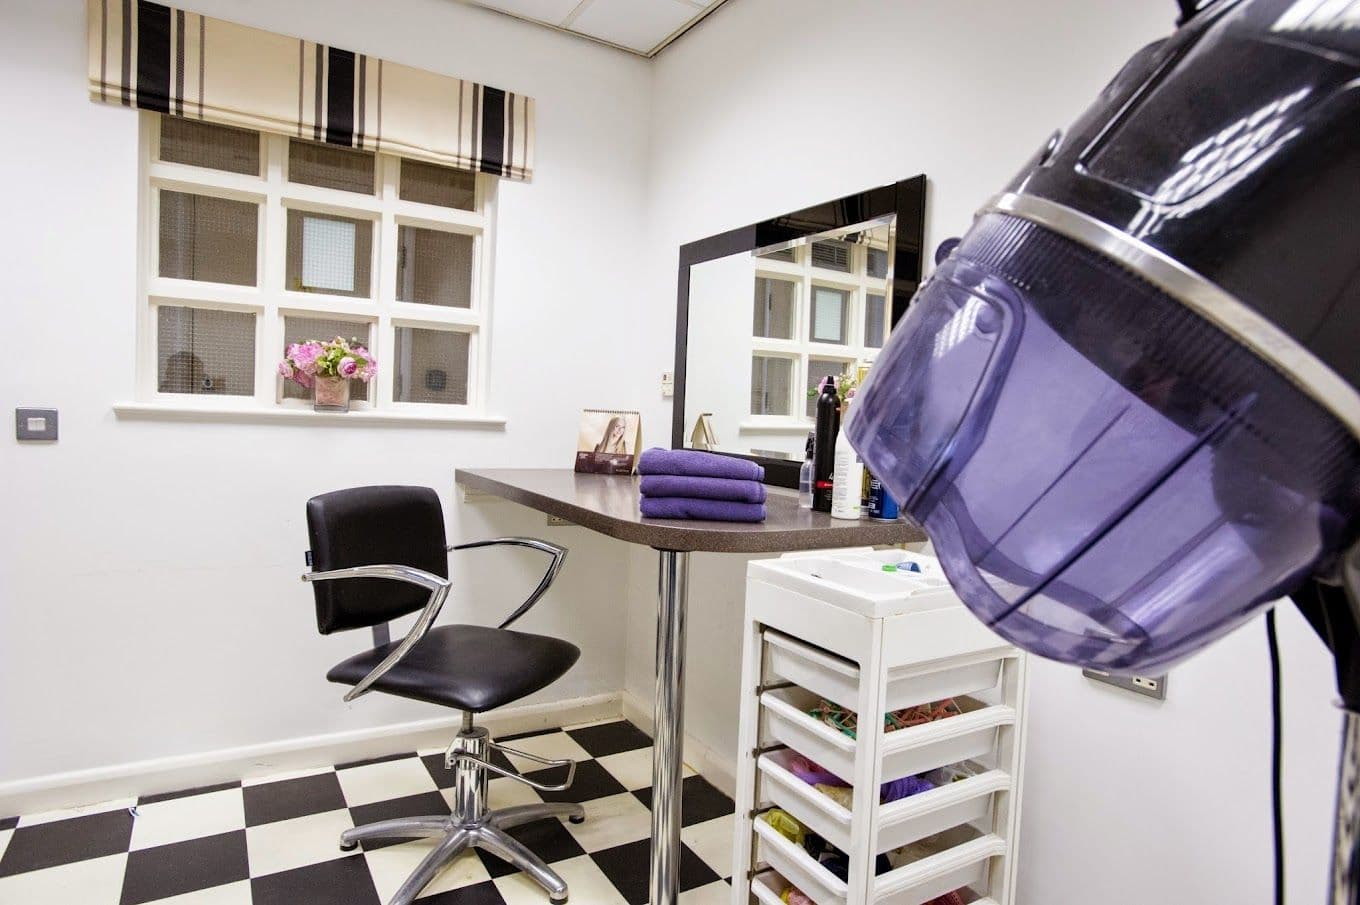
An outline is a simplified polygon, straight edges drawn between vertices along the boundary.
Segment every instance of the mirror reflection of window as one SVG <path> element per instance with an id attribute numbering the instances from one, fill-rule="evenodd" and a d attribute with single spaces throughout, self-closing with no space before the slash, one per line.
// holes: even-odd
<path id="1" fill-rule="evenodd" d="M 806 416 L 815 420 L 817 396 L 816 392 L 826 377 L 831 376 L 838 376 L 846 373 L 849 368 L 850 363 L 840 360 L 827 359 L 814 357 L 809 359 L 808 366 L 808 379 L 806 388 L 808 397 L 805 412 Z"/>
<path id="2" fill-rule="evenodd" d="M 866 273 L 868 277 L 875 279 L 886 279 L 888 272 L 888 255 L 886 249 L 868 247 L 866 255 Z"/>
<path id="3" fill-rule="evenodd" d="M 847 291 L 828 287 L 814 286 L 812 290 L 812 315 L 809 339 L 814 342 L 831 343 L 843 345 L 847 342 L 846 332 L 851 294 Z"/>
<path id="4" fill-rule="evenodd" d="M 866 295 L 865 312 L 865 328 L 864 345 L 868 348 L 880 348 L 884 345 L 885 331 L 885 295 L 869 293 Z"/>
<path id="5" fill-rule="evenodd" d="M 752 358 L 751 403 L 750 410 L 753 415 L 791 415 L 792 359 L 756 354 Z"/>
<path id="6" fill-rule="evenodd" d="M 796 284 L 791 281 L 757 276 L 755 285 L 753 336 L 782 339 L 794 339 L 795 298 Z"/>
<path id="7" fill-rule="evenodd" d="M 845 273 L 851 272 L 851 243 L 839 240 L 825 240 L 811 243 L 811 259 L 813 267 Z"/>

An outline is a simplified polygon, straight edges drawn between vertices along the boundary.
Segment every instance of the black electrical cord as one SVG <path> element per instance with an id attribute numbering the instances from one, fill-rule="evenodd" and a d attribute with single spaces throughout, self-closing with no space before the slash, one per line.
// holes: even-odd
<path id="1" fill-rule="evenodd" d="M 1270 663 L 1271 679 L 1272 751 L 1271 777 L 1274 856 L 1274 902 L 1278 905 L 1285 905 L 1285 878 L 1282 801 L 1282 700 L 1280 658 L 1275 612 L 1273 608 L 1266 612 L 1265 620 Z"/>

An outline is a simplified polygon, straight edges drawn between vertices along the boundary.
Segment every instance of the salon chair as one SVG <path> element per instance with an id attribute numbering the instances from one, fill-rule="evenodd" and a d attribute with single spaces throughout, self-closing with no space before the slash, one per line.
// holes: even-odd
<path id="1" fill-rule="evenodd" d="M 322 634 L 369 627 L 373 633 L 373 647 L 336 664 L 327 674 L 328 680 L 353 687 L 343 698 L 347 702 L 373 690 L 463 711 L 462 728 L 445 753 L 445 766 L 454 772 L 452 814 L 386 820 L 342 832 L 339 847 L 351 851 L 365 840 L 428 837 L 440 840 L 402 885 L 388 905 L 408 905 L 441 870 L 471 847 L 481 848 L 518 867 L 546 889 L 553 905 L 568 902 L 568 885 L 545 862 L 506 831 L 516 826 L 549 817 L 565 817 L 577 824 L 585 819 L 582 805 L 574 803 L 538 803 L 489 811 L 487 800 L 489 773 L 498 773 L 542 791 L 563 791 L 574 779 L 575 762 L 550 760 L 496 744 L 485 728 L 474 725 L 474 715 L 510 703 L 543 688 L 565 674 L 579 658 L 579 648 L 560 639 L 510 630 L 509 626 L 538 603 L 560 571 L 568 551 L 543 540 L 512 537 L 446 546 L 442 509 L 437 494 L 429 488 L 373 485 L 327 493 L 308 500 L 306 511 L 311 549 L 304 581 L 313 583 L 318 629 Z M 433 625 L 449 593 L 448 553 L 502 545 L 525 547 L 550 555 L 551 563 L 530 596 L 496 628 L 473 625 Z M 492 748 L 550 767 L 567 767 L 566 780 L 560 785 L 545 784 L 499 767 L 488 758 Z M 391 642 L 387 622 L 416 612 L 420 613 L 403 640 Z"/>

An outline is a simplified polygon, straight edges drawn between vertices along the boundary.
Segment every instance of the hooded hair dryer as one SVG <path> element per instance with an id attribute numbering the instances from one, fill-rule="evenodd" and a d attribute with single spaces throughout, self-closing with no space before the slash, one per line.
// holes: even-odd
<path id="1" fill-rule="evenodd" d="M 1203 648 L 1284 595 L 1292 595 L 1333 649 L 1347 711 L 1360 711 L 1354 616 L 1356 543 L 1360 530 L 1360 14 L 1360 0 L 1219 0 L 1182 6 L 1186 20 L 1172 36 L 1137 53 L 1075 124 L 1053 136 L 991 202 L 918 292 L 860 393 L 846 430 L 866 463 L 930 536 L 950 581 L 971 611 L 1008 640 L 1043 657 L 1113 672 L 1156 671 Z M 1336 902 L 1356 902 L 1352 859 L 1335 895 Z M 1357 740 L 1356 718 L 1348 715 L 1348 739 Z"/>

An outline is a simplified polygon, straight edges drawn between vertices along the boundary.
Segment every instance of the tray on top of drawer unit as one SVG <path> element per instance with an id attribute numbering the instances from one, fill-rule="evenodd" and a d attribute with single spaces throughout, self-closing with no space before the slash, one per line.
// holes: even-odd
<path id="1" fill-rule="evenodd" d="M 963 824 L 986 825 L 993 811 L 996 794 L 1011 789 L 1011 778 L 1002 770 L 987 770 L 976 775 L 880 806 L 874 853 L 882 853 Z M 789 763 L 796 754 L 792 749 L 764 753 L 756 763 L 764 779 L 763 798 L 771 801 L 836 847 L 850 851 L 851 812 L 836 801 L 801 779 L 789 769 Z"/>
<path id="2" fill-rule="evenodd" d="M 1015 724 L 1015 708 L 1002 704 L 989 705 L 970 697 L 960 697 L 955 699 L 963 713 L 941 720 L 885 733 L 881 744 L 882 781 L 920 773 L 952 763 L 983 757 L 994 751 L 1001 728 Z M 857 741 L 807 713 L 819 700 L 815 694 L 795 686 L 764 691 L 760 697 L 764 719 L 771 734 L 781 742 L 841 777 L 852 777 Z"/>
<path id="3" fill-rule="evenodd" d="M 994 687 L 999 681 L 1005 656 L 992 648 L 929 662 L 904 665 L 888 670 L 885 709 L 891 711 L 930 701 L 977 692 Z M 857 663 L 768 627 L 763 636 L 766 645 L 766 665 L 770 672 L 832 701 L 844 702 L 857 700 L 861 672 Z"/>
<path id="4" fill-rule="evenodd" d="M 881 618 L 913 612 L 963 605 L 945 580 L 910 572 L 883 572 L 882 566 L 864 557 L 848 557 L 828 555 L 751 561 L 748 566 L 748 577 L 817 599 L 869 618 Z"/>

